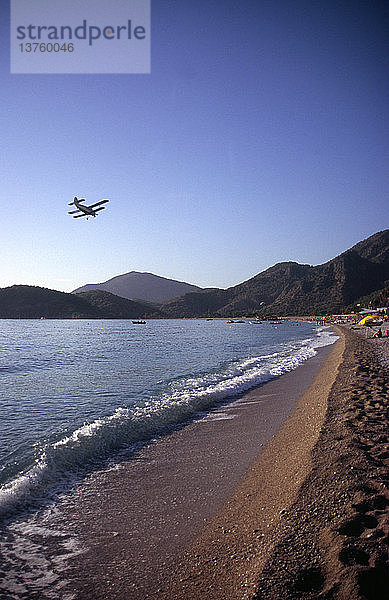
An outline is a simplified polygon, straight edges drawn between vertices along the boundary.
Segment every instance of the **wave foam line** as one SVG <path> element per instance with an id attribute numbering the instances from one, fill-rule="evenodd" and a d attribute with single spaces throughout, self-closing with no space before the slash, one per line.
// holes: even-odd
<path id="1" fill-rule="evenodd" d="M 185 378 L 171 383 L 169 392 L 163 394 L 159 397 L 147 400 L 137 407 L 119 408 L 111 415 L 83 425 L 70 435 L 54 443 L 48 444 L 43 448 L 33 467 L 0 489 L 0 515 L 4 516 L 34 499 L 44 496 L 50 486 L 61 484 L 66 477 L 81 471 L 89 464 L 99 459 L 107 458 L 111 453 L 151 439 L 166 428 L 183 422 L 194 416 L 197 412 L 208 410 L 219 402 L 241 394 L 257 386 L 294 369 L 316 354 L 315 348 L 333 343 L 337 338 L 323 328 L 319 328 L 316 337 L 289 343 L 280 351 L 269 354 L 239 360 L 225 366 L 223 370 Z"/>

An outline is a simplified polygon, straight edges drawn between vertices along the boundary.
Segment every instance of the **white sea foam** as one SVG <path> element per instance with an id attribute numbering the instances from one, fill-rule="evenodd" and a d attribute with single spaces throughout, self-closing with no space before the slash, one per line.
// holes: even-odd
<path id="1" fill-rule="evenodd" d="M 219 402 L 238 396 L 248 390 L 294 369 L 316 354 L 316 348 L 330 344 L 338 339 L 329 328 L 320 327 L 313 336 L 304 340 L 290 342 L 259 356 L 249 357 L 227 363 L 214 371 L 183 378 L 171 382 L 169 389 L 157 397 L 153 397 L 129 408 L 119 407 L 110 415 L 85 424 L 69 435 L 54 443 L 48 444 L 42 449 L 33 467 L 0 489 L 0 515 L 5 515 L 19 506 L 25 506 L 30 501 L 45 497 L 49 489 L 60 484 L 96 460 L 106 458 L 116 451 L 150 440 L 155 436 L 163 432 L 164 428 L 185 422 L 201 411 L 209 410 Z"/>
<path id="2" fill-rule="evenodd" d="M 311 339 L 311 344 L 313 348 L 323 347 L 335 343 L 340 337 L 334 333 L 330 326 L 322 326 L 317 328 L 317 333 L 316 337 Z"/>
<path id="3" fill-rule="evenodd" d="M 33 516 L 25 522 L 12 524 L 8 527 L 6 541 L 2 541 L 0 545 L 3 566 L 6 566 L 3 577 L 0 582 L 0 597 L 9 600 L 16 600 L 32 598 L 41 598 L 47 600 L 54 600 L 60 598 L 64 600 L 74 600 L 76 596 L 68 587 L 68 582 L 66 572 L 68 568 L 68 559 L 73 559 L 82 553 L 83 549 L 79 547 L 75 537 L 69 537 L 69 533 L 50 526 L 38 524 Z M 45 548 L 45 543 L 49 539 L 51 543 L 51 552 Z"/>

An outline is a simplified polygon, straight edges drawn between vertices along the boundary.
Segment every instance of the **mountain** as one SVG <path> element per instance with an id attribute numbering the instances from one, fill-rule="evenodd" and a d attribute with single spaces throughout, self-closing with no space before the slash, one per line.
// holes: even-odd
<path id="1" fill-rule="evenodd" d="M 202 289 L 197 286 L 148 273 L 132 271 L 128 273 L 114 277 L 102 283 L 92 284 L 87 284 L 73 291 L 72 293 L 77 293 L 95 290 L 103 290 L 124 298 L 131 299 L 140 299 L 149 302 L 155 302 L 160 303 L 193 291 L 199 291 Z"/>
<path id="2" fill-rule="evenodd" d="M 316 266 L 304 265 L 293 262 L 279 263 L 243 283 L 224 290 L 215 288 L 203 290 L 197 287 L 149 274 L 132 272 L 112 279 L 105 284 L 119 280 L 120 284 L 130 280 L 144 283 L 137 287 L 136 294 L 161 298 L 162 290 L 176 295 L 180 285 L 190 292 L 158 304 L 142 301 L 134 301 L 103 290 L 76 291 L 70 294 L 33 286 L 16 286 L 0 289 L 0 318 L 120 318 L 169 317 L 173 318 L 215 316 L 232 316 L 244 314 L 273 315 L 297 315 L 337 313 L 366 302 L 375 305 L 388 305 L 389 275 L 389 229 L 377 233 L 324 264 Z"/>
<path id="3" fill-rule="evenodd" d="M 156 308 L 148 304 L 140 302 L 135 302 L 115 296 L 107 292 L 97 291 L 78 294 L 65 293 L 35 286 L 15 285 L 0 290 L 0 318 L 59 318 L 63 319 L 74 318 L 107 318 L 111 319 L 120 318 L 126 319 L 156 316 L 160 314 Z"/>
<path id="4" fill-rule="evenodd" d="M 279 263 L 245 282 L 225 290 L 206 290 L 190 293 L 180 298 L 174 299 L 164 304 L 161 311 L 168 316 L 186 317 L 216 315 L 214 316 L 231 316 L 243 314 L 282 315 L 326 314 L 340 312 L 359 298 L 366 296 L 389 285 L 389 230 L 376 233 L 330 261 L 318 266 L 302 265 L 295 262 L 287 262 Z"/>

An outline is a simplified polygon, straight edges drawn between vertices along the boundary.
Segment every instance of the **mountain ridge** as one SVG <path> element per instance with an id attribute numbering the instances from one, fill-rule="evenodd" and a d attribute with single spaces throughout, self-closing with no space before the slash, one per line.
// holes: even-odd
<path id="1" fill-rule="evenodd" d="M 327 262 L 316 266 L 289 261 L 277 263 L 246 281 L 226 289 L 211 288 L 203 289 L 186 284 L 195 290 L 159 303 L 127 299 L 103 290 L 75 291 L 69 294 L 35 286 L 11 286 L 0 290 L 0 318 L 121 318 L 146 318 L 154 317 L 175 318 L 248 315 L 268 316 L 281 315 L 336 314 L 356 307 L 359 301 L 379 302 L 388 304 L 389 274 L 389 228 L 370 236 Z M 158 281 L 165 278 L 154 276 Z"/>
<path id="2" fill-rule="evenodd" d="M 385 287 L 389 282 L 389 230 L 383 230 L 356 244 L 336 257 L 318 266 L 304 265 L 291 261 L 278 263 L 244 282 L 226 290 L 194 292 L 165 303 L 162 310 L 169 316 L 173 314 L 186 317 L 214 315 L 221 316 L 232 316 L 245 313 L 253 313 L 265 316 L 272 314 L 292 314 L 296 315 L 338 312 L 359 298 L 370 294 Z"/>
<path id="3" fill-rule="evenodd" d="M 104 282 L 96 284 L 87 284 L 76 289 L 71 293 L 78 293 L 96 290 L 106 291 L 127 299 L 132 300 L 136 299 L 149 302 L 164 302 L 184 294 L 191 291 L 198 291 L 202 289 L 198 286 L 182 282 L 146 272 L 132 271 L 116 276 Z"/>

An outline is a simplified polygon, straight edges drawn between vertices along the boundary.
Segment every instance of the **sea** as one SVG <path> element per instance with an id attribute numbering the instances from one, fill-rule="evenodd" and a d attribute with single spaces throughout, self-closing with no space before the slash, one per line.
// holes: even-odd
<path id="1" fill-rule="evenodd" d="M 92 473 L 118 463 L 141 447 L 187 423 L 200 418 L 224 403 L 230 402 L 249 390 L 294 369 L 314 356 L 319 348 L 333 343 L 337 338 L 332 329 L 307 322 L 246 320 L 232 323 L 224 319 L 180 320 L 148 320 L 144 325 L 127 320 L 43 320 L 0 320 L 0 598 L 10 600 L 41 598 L 60 598 L 70 600 L 75 597 L 63 585 L 66 561 L 79 552 L 76 541 L 61 531 L 55 531 L 47 525 L 57 506 L 65 501 L 70 491 Z M 61 550 L 49 551 L 49 541 L 56 537 L 62 539 Z"/>

